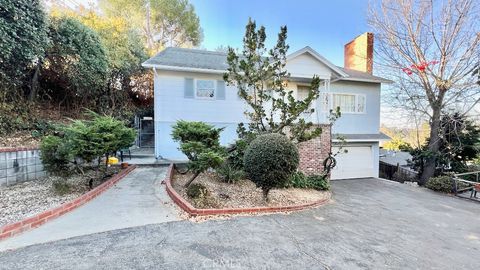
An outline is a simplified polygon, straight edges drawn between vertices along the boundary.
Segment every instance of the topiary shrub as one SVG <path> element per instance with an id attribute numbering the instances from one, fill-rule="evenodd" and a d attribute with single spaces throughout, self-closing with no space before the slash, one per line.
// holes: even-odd
<path id="1" fill-rule="evenodd" d="M 285 186 L 289 180 L 291 175 L 296 171 L 299 163 L 299 155 L 297 147 L 286 136 L 274 133 L 270 134 L 260 135 L 250 143 L 245 152 L 244 163 L 245 171 L 249 177 L 257 186 L 262 188 L 265 199 L 267 199 L 268 193 L 272 188 Z"/>
<path id="2" fill-rule="evenodd" d="M 443 192 L 447 193 L 451 193 L 453 189 L 453 185 L 451 177 L 448 175 L 443 175 L 445 176 L 431 177 L 424 186 L 428 188 L 435 191 Z"/>
<path id="3" fill-rule="evenodd" d="M 225 155 L 225 150 L 222 146 L 221 148 L 219 140 L 221 131 L 225 128 L 215 128 L 214 126 L 201 122 L 192 122 L 180 120 L 176 122 L 176 124 L 172 126 L 173 130 L 172 135 L 173 140 L 180 143 L 179 150 L 186 155 L 189 160 L 188 167 L 194 174 L 187 182 L 184 187 L 188 187 L 192 183 L 199 174 L 211 168 L 215 169 L 221 165 L 224 161 Z"/>

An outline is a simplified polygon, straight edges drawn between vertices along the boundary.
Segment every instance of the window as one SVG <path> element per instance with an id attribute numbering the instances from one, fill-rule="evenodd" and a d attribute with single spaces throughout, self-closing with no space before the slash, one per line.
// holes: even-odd
<path id="1" fill-rule="evenodd" d="M 197 98 L 206 99 L 215 99 L 215 81 L 213 80 L 196 80 L 196 89 L 195 94 Z"/>
<path id="2" fill-rule="evenodd" d="M 311 87 L 307 86 L 298 85 L 297 88 L 297 100 L 301 100 L 301 101 L 305 100 L 308 96 L 310 89 L 310 88 Z"/>
<path id="3" fill-rule="evenodd" d="M 340 108 L 341 113 L 365 113 L 366 105 L 366 99 L 365 95 L 355 94 L 348 94 L 326 93 L 322 93 L 321 97 L 321 101 L 322 111 L 327 112 L 334 109 L 338 107 Z"/>

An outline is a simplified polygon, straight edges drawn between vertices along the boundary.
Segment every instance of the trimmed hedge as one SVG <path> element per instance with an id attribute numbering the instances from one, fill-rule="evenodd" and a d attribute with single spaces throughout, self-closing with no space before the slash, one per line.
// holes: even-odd
<path id="1" fill-rule="evenodd" d="M 260 135 L 250 143 L 245 152 L 244 159 L 244 163 L 245 171 L 249 177 L 257 186 L 262 188 L 265 197 L 267 197 L 268 193 L 272 188 L 285 186 L 289 181 L 291 176 L 297 169 L 299 162 L 299 155 L 297 147 L 286 136 L 274 133 L 268 134 Z"/>

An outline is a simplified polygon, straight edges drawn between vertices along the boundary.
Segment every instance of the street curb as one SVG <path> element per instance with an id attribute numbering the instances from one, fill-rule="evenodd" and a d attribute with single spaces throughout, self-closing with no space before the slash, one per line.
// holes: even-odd
<path id="1" fill-rule="evenodd" d="M 169 195 L 176 204 L 191 216 L 223 215 L 228 214 L 256 213 L 262 213 L 285 212 L 296 211 L 319 206 L 323 205 L 329 202 L 331 197 L 331 193 L 329 192 L 328 197 L 311 203 L 294 205 L 278 207 L 264 207 L 242 208 L 235 208 L 213 209 L 199 209 L 194 207 L 186 200 L 174 190 L 171 183 L 171 179 L 173 174 L 174 164 L 172 163 L 169 167 L 164 182 L 166 186 L 166 190 Z"/>
<path id="2" fill-rule="evenodd" d="M 65 214 L 81 206 L 99 195 L 108 189 L 134 170 L 138 166 L 131 165 L 100 185 L 77 198 L 73 200 L 56 207 L 14 223 L 8 224 L 0 227 L 0 241 L 34 228 L 38 227 L 47 222 Z"/>

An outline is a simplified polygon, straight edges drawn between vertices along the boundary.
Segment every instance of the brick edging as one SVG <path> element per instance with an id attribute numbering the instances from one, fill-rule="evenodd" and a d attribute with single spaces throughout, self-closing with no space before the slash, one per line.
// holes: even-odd
<path id="1" fill-rule="evenodd" d="M 37 147 L 7 147 L 5 148 L 0 148 L 0 153 L 13 152 L 24 151 L 28 151 L 39 150 L 39 148 Z"/>
<path id="2" fill-rule="evenodd" d="M 240 208 L 207 209 L 198 209 L 193 206 L 179 194 L 176 192 L 172 186 L 171 181 L 172 178 L 174 165 L 170 164 L 169 168 L 168 168 L 165 180 L 166 190 L 169 195 L 176 204 L 191 216 L 221 215 L 228 214 L 253 213 L 283 212 L 286 211 L 296 211 L 318 206 L 326 204 L 331 198 L 331 193 L 329 192 L 327 197 L 320 200 L 309 203 L 286 206 L 276 207 L 262 207 Z"/>
<path id="3" fill-rule="evenodd" d="M 45 223 L 77 208 L 91 200 L 99 195 L 118 182 L 136 168 L 136 165 L 131 165 L 100 185 L 75 199 L 43 212 L 14 223 L 8 224 L 0 227 L 0 241 L 26 231 L 40 226 Z"/>

